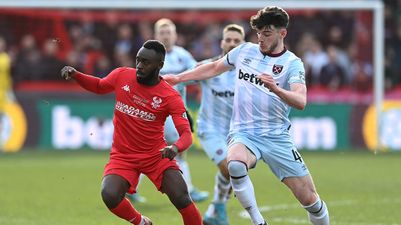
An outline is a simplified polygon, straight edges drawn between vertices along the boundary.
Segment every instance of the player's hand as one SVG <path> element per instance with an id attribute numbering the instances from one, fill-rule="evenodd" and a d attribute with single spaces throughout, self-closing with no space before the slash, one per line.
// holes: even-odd
<path id="1" fill-rule="evenodd" d="M 163 75 L 163 79 L 172 86 L 177 85 L 175 84 L 179 83 L 179 79 L 176 75 L 170 74 L 165 74 L 167 75 Z"/>
<path id="2" fill-rule="evenodd" d="M 276 92 L 274 91 L 278 89 L 278 87 L 274 79 L 271 75 L 267 74 L 260 74 L 262 75 L 258 75 L 257 78 L 261 80 L 263 82 L 264 86 L 265 87 L 269 89 L 270 91 L 274 92 Z"/>
<path id="3" fill-rule="evenodd" d="M 170 145 L 168 146 L 167 146 L 160 150 L 160 151 L 162 154 L 162 158 L 170 158 L 168 159 L 173 160 L 178 153 L 179 152 L 177 147 L 174 145 Z"/>
<path id="4" fill-rule="evenodd" d="M 62 78 L 64 78 L 66 80 L 70 80 L 74 75 L 77 72 L 76 69 L 70 66 L 64 66 L 61 70 L 61 74 Z"/>

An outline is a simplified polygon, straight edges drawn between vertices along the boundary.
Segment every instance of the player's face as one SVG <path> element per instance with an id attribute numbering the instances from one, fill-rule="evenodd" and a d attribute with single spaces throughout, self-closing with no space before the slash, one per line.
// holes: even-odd
<path id="1" fill-rule="evenodd" d="M 163 64 L 163 62 L 160 55 L 155 50 L 149 49 L 142 47 L 138 52 L 136 58 L 137 80 L 139 83 L 144 84 L 149 84 L 153 83 L 155 79 L 158 79 L 160 69 L 162 68 Z"/>
<path id="2" fill-rule="evenodd" d="M 283 49 L 278 49 L 278 48 L 282 41 L 283 43 L 283 39 L 286 34 L 286 30 L 284 29 L 276 28 L 273 26 L 267 26 L 261 29 L 256 29 L 257 33 L 258 42 L 260 49 L 260 51 L 266 54 L 279 53 L 276 51 L 280 51 Z"/>
<path id="3" fill-rule="evenodd" d="M 166 26 L 162 26 L 155 30 L 155 39 L 158 40 L 163 43 L 168 51 L 170 50 L 175 43 L 177 38 L 177 34 L 175 29 L 173 26 L 165 25 Z"/>
<path id="4" fill-rule="evenodd" d="M 231 50 L 244 42 L 244 38 L 243 37 L 239 32 L 233 31 L 228 31 L 223 34 L 223 38 L 221 42 L 221 47 L 223 51 L 224 55 L 228 53 Z"/>

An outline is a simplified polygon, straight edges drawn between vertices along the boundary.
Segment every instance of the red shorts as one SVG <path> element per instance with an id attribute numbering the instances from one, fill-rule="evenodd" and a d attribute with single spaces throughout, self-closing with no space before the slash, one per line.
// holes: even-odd
<path id="1" fill-rule="evenodd" d="M 106 164 L 103 175 L 104 176 L 112 174 L 118 175 L 122 177 L 129 182 L 130 186 L 128 193 L 132 194 L 137 192 L 135 191 L 139 181 L 139 177 L 141 173 L 146 175 L 153 183 L 160 192 L 163 178 L 163 174 L 165 170 L 170 169 L 180 170 L 175 160 L 171 160 L 167 158 L 162 159 L 160 154 L 158 155 L 144 158 L 140 157 L 125 159 L 125 157 L 115 157 L 111 156 L 110 161 Z"/>

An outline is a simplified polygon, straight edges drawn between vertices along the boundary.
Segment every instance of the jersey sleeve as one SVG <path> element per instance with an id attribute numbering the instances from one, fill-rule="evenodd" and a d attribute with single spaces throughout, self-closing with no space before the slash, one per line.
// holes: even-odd
<path id="1" fill-rule="evenodd" d="M 288 82 L 289 84 L 296 83 L 300 83 L 305 84 L 305 71 L 303 63 L 300 59 L 296 59 L 289 65 L 288 78 Z"/>
<path id="2" fill-rule="evenodd" d="M 245 43 L 236 47 L 227 53 L 224 57 L 225 59 L 224 64 L 232 69 L 235 68 L 235 62 L 237 59 L 239 55 L 240 51 L 245 44 Z"/>
<path id="3" fill-rule="evenodd" d="M 190 128 L 190 126 L 186 112 L 183 101 L 179 95 L 174 95 L 172 99 L 169 104 L 169 112 L 172 117 L 175 126 L 179 135 L 179 140 L 178 138 L 177 142 L 173 144 L 176 145 L 180 152 L 184 151 L 189 148 L 192 143 L 192 134 Z"/>
<path id="4" fill-rule="evenodd" d="M 185 67 L 186 67 L 185 70 L 187 70 L 195 68 L 197 64 L 197 62 L 189 52 L 185 50 L 186 51 L 183 51 Z"/>
<path id="5" fill-rule="evenodd" d="M 74 78 L 79 84 L 80 86 L 89 91 L 94 93 L 101 94 L 105 94 L 114 91 L 116 80 L 120 71 L 120 69 L 119 68 L 114 70 L 104 78 L 101 79 L 97 77 L 77 72 Z"/>

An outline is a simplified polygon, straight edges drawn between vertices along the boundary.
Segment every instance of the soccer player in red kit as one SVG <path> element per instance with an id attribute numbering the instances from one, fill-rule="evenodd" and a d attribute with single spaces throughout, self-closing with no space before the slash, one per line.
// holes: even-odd
<path id="1" fill-rule="evenodd" d="M 166 51 L 164 46 L 161 42 L 154 40 L 148 40 L 138 52 L 136 58 L 136 69 L 125 67 L 115 69 L 103 79 L 81 73 L 70 66 L 65 66 L 61 71 L 61 75 L 67 80 L 72 78 L 86 90 L 99 94 L 114 92 L 116 101 L 115 105 L 113 122 L 114 126 L 113 142 L 109 161 L 105 167 L 101 193 L 102 199 L 111 212 L 135 225 L 152 225 L 150 219 L 140 214 L 125 197 L 125 193 L 135 193 L 140 173 L 146 174 L 160 192 L 167 194 L 173 205 L 178 209 L 182 216 L 185 225 L 202 225 L 202 220 L 199 212 L 189 195 L 186 184 L 174 158 L 178 153 L 187 149 L 192 144 L 192 137 L 183 102 L 178 92 L 176 91 L 159 76 L 159 71 L 163 67 Z M 163 128 L 166 118 L 171 115 L 180 137 L 176 143 L 168 146 L 164 139 Z"/>

